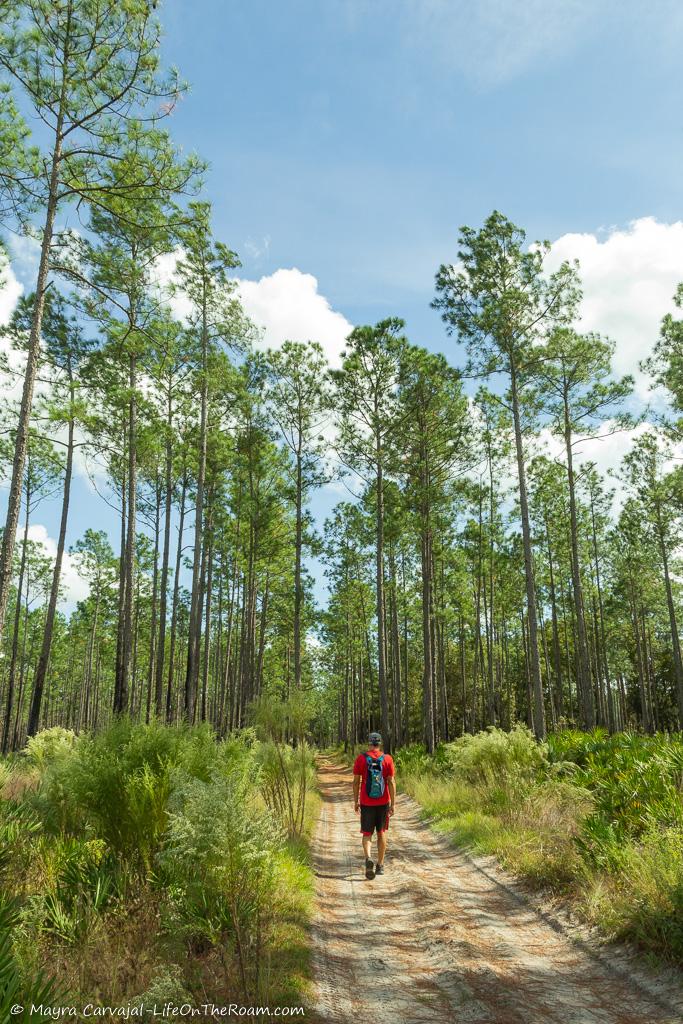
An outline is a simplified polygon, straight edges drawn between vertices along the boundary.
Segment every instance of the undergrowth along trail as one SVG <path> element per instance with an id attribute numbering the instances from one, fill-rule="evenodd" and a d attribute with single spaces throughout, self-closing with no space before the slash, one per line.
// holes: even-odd
<path id="1" fill-rule="evenodd" d="M 552 735 L 545 744 L 538 744 L 527 730 L 519 726 L 508 733 L 496 728 L 440 746 L 433 758 L 417 747 L 404 749 L 397 755 L 399 782 L 419 802 L 438 828 L 460 845 L 482 854 L 493 854 L 515 874 L 565 900 L 584 921 L 598 928 L 606 938 L 634 941 L 642 952 L 683 967 L 683 741 L 677 736 L 591 733 L 569 730 Z"/>

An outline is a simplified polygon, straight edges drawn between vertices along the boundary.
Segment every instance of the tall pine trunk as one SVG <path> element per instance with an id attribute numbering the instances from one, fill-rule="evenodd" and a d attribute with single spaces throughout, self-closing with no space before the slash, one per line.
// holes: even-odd
<path id="1" fill-rule="evenodd" d="M 17 591 L 11 654 L 8 678 L 5 715 L 2 740 L 2 751 L 3 755 L 7 753 L 10 740 L 12 714 L 14 702 L 16 667 L 21 619 L 21 603 L 26 566 L 29 520 L 30 492 L 27 486 L 25 521 L 22 542 L 22 550 Z"/>
<path id="2" fill-rule="evenodd" d="M 577 661 L 577 689 L 579 694 L 581 725 L 587 731 L 592 730 L 596 725 L 595 708 L 591 677 L 585 621 L 578 534 L 578 530 L 570 414 L 566 393 L 564 399 L 564 436 L 566 455 L 570 513 L 571 567 L 576 633 Z"/>
<path id="3" fill-rule="evenodd" d="M 50 255 L 59 196 L 59 170 L 62 157 L 62 134 L 67 95 L 67 80 L 63 75 L 55 128 L 55 140 L 52 155 L 45 220 L 43 229 L 31 327 L 28 341 L 27 356 L 19 415 L 16 432 L 14 453 L 5 526 L 0 549 L 0 643 L 3 637 L 7 605 L 12 577 L 13 560 L 27 454 L 30 422 L 40 349 L 40 339 L 48 279 Z"/>
<path id="4" fill-rule="evenodd" d="M 208 337 L 207 314 L 205 304 L 203 310 L 201 346 L 202 344 L 202 383 L 201 387 L 197 485 L 195 515 L 192 582 L 188 636 L 187 667 L 186 665 L 184 712 L 187 720 L 192 723 L 195 718 L 198 678 L 199 678 L 199 639 L 201 634 L 202 604 L 200 592 L 201 588 L 201 566 L 204 495 L 207 455 L 208 411 Z"/>
<path id="5" fill-rule="evenodd" d="M 163 684 L 165 657 L 168 587 L 173 486 L 173 473 L 172 431 L 173 417 L 172 390 L 169 381 L 166 425 L 165 480 L 163 547 L 159 605 L 159 626 L 156 656 L 155 685 L 155 710 L 157 717 L 161 717 L 163 710 Z"/>
<path id="6" fill-rule="evenodd" d="M 69 512 L 70 494 L 73 466 L 75 421 L 72 413 L 68 425 L 67 450 L 63 488 L 62 504 L 56 556 L 43 635 L 42 645 L 34 680 L 33 693 L 27 730 L 29 737 L 38 732 L 41 706 L 50 657 L 65 545 Z M 72 411 L 74 406 L 75 390 L 73 376 L 69 366 L 70 399 Z"/>
<path id="7" fill-rule="evenodd" d="M 296 456 L 296 496 L 295 553 L 294 604 L 293 629 L 294 655 L 294 671 L 295 687 L 297 691 L 301 689 L 302 669 L 301 665 L 302 655 L 301 622 L 303 598 L 302 587 L 302 499 L 303 495 L 302 478 L 302 459 L 301 442 L 299 441 Z M 301 438 L 301 425 L 298 433 Z"/>
<path id="8" fill-rule="evenodd" d="M 658 536 L 664 574 L 664 578 L 671 637 L 678 712 L 679 727 L 683 732 L 683 667 L 681 656 L 680 641 L 670 576 L 669 561 L 664 524 L 662 518 L 661 507 L 657 504 L 656 515 Z"/>
<path id="9" fill-rule="evenodd" d="M 384 590 L 384 485 L 381 446 L 378 434 L 376 440 L 376 580 L 377 643 L 378 649 L 378 683 L 380 703 L 381 726 L 384 748 L 389 753 L 392 748 L 392 739 L 389 726 L 388 701 L 386 671 L 386 636 Z"/>
<path id="10" fill-rule="evenodd" d="M 544 740 L 546 735 L 545 713 L 538 640 L 536 585 L 534 571 L 523 444 L 519 403 L 517 372 L 514 360 L 510 357 L 510 370 L 511 392 L 519 491 L 526 585 L 528 636 L 527 663 L 533 700 L 533 727 L 537 739 Z"/>

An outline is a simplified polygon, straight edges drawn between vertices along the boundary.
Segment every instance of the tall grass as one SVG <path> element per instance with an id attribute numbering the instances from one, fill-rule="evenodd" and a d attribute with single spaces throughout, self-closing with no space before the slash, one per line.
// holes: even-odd
<path id="1" fill-rule="evenodd" d="M 226 1001 L 259 999 L 271 1003 L 300 994 L 306 983 L 305 928 L 312 887 L 305 846 L 315 799 L 312 758 L 307 748 L 259 742 L 251 731 L 218 743 L 208 728 L 170 728 L 159 724 L 139 725 L 123 719 L 99 735 L 75 737 L 64 730 L 49 730 L 31 740 L 22 758 L 0 774 L 0 880 L 17 910 L 11 950 L 17 988 L 27 990 L 49 967 L 73 996 L 114 1002 L 152 992 L 173 1000 L 179 992 Z M 274 758 L 286 766 L 289 799 L 272 799 L 283 787 L 270 768 Z M 289 962 L 282 952 L 288 940 L 293 950 Z"/>
<path id="2" fill-rule="evenodd" d="M 509 733 L 494 729 L 441 746 L 431 759 L 417 746 L 397 754 L 398 780 L 434 820 L 435 826 L 474 851 L 496 855 L 506 867 L 532 882 L 570 899 L 575 908 L 609 937 L 634 940 L 644 949 L 676 963 L 683 963 L 683 737 L 620 735 L 610 736 L 598 730 L 590 734 L 568 731 L 551 736 L 546 744 L 538 744 L 527 730 L 520 726 Z"/>

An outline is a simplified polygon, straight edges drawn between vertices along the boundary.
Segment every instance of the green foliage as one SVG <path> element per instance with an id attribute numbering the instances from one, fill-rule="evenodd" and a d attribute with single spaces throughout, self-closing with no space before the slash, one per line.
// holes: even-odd
<path id="1" fill-rule="evenodd" d="M 63 728 L 58 725 L 44 730 L 29 738 L 26 745 L 26 752 L 27 760 L 35 767 L 42 769 L 48 764 L 71 751 L 77 739 L 75 734 L 72 730 Z"/>
<path id="2" fill-rule="evenodd" d="M 171 771 L 181 767 L 189 774 L 207 779 L 217 756 L 217 749 L 208 729 L 169 729 L 159 724 L 133 725 L 128 719 L 121 719 L 105 732 L 81 738 L 69 758 L 61 758 L 48 766 L 34 804 L 49 829 L 82 836 L 93 835 L 103 839 L 111 849 L 138 866 L 143 873 L 149 872 L 167 823 L 167 804 L 171 789 Z"/>
<path id="3" fill-rule="evenodd" d="M 683 744 L 681 736 L 590 733 L 568 730 L 551 735 L 546 744 L 536 744 L 528 730 L 520 727 L 507 734 L 495 728 L 441 747 L 432 760 L 418 747 L 398 753 L 399 780 L 450 835 L 470 848 L 498 856 L 506 866 L 532 881 L 570 894 L 579 910 L 611 936 L 633 938 L 645 948 L 680 963 L 683 959 Z"/>
<path id="4" fill-rule="evenodd" d="M 301 834 L 304 828 L 306 796 L 315 781 L 315 770 L 311 749 L 303 742 L 294 748 L 275 741 L 268 741 L 260 744 L 255 753 L 255 762 L 259 770 L 259 784 L 261 792 L 266 803 L 278 822 L 282 823 L 291 835 Z"/>
<path id="5" fill-rule="evenodd" d="M 518 724 L 509 732 L 491 727 L 485 732 L 474 735 L 466 735 L 446 746 L 446 759 L 460 776 L 473 785 L 487 785 L 511 782 L 529 782 L 546 764 L 545 747 L 537 742 L 531 732 L 524 725 Z"/>
<path id="6" fill-rule="evenodd" d="M 647 736 L 626 733 L 610 736 L 598 730 L 590 734 L 571 732 L 558 734 L 549 739 L 550 756 L 556 762 L 570 762 L 573 779 L 591 790 L 596 800 L 596 813 L 606 828 L 611 829 L 617 840 L 626 836 L 640 836 L 654 824 L 669 827 L 683 827 L 683 737 L 662 734 Z M 588 833 L 608 835 L 596 825 L 588 823 Z"/>
<path id="7" fill-rule="evenodd" d="M 301 846 L 311 826 L 309 793 L 313 790 L 313 760 L 308 746 L 258 741 L 252 730 L 218 743 L 209 728 L 172 728 L 155 723 L 140 726 L 120 718 L 106 731 L 63 743 L 55 730 L 35 738 L 33 762 L 38 788 L 20 790 L 17 800 L 0 800 L 0 877 L 18 897 L 15 950 L 32 976 L 50 956 L 73 965 L 73 981 L 87 994 L 87 976 L 99 977 L 102 944 L 120 958 L 120 933 L 135 929 L 136 915 L 151 913 L 144 934 L 134 940 L 142 945 L 139 963 L 167 963 L 166 972 L 141 974 L 141 984 L 177 992 L 195 991 L 197 975 L 182 963 L 219 952 L 235 985 L 246 995 L 263 997 L 272 991 L 268 964 L 277 941 L 289 941 L 283 924 L 307 913 L 311 872 Z M 275 809 L 264 800 L 266 781 L 284 794 L 288 785 L 294 816 L 290 818 L 287 803 Z M 282 987 L 281 974 L 273 967 L 274 984 Z M 91 944 L 98 963 L 89 966 Z M 293 820 L 294 843 L 286 838 Z"/>
<path id="8" fill-rule="evenodd" d="M 0 1021 L 21 1021 L 31 1019 L 28 1009 L 19 1015 L 9 1015 L 13 1005 L 20 1005 L 26 1007 L 41 1003 L 52 1005 L 58 1002 L 60 995 L 58 987 L 53 981 L 45 979 L 42 973 L 30 980 L 25 979 L 13 953 L 12 935 L 19 922 L 20 918 L 17 901 L 8 898 L 0 892 Z"/>
<path id="9" fill-rule="evenodd" d="M 31 856 L 32 845 L 40 831 L 40 822 L 28 806 L 2 800 L 0 804 L 0 879 L 8 870 L 19 872 Z"/>
<path id="10" fill-rule="evenodd" d="M 194 943 L 229 941 L 237 958 L 244 995 L 257 992 L 261 981 L 262 959 L 275 919 L 279 874 L 278 868 L 283 834 L 272 814 L 257 803 L 250 774 L 251 765 L 246 761 L 226 774 L 216 774 L 210 782 L 189 778 L 177 786 L 172 799 L 169 826 L 163 850 L 158 859 L 163 879 L 169 890 L 168 912 L 170 926 Z"/>

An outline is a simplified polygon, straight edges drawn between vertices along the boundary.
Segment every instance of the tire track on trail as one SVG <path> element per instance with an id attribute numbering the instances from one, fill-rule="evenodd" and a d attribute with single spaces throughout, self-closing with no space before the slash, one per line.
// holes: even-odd
<path id="1" fill-rule="evenodd" d="M 567 935 L 559 923 L 535 910 L 519 893 L 432 832 L 420 818 L 417 806 L 402 794 L 390 826 L 385 875 L 372 881 L 365 880 L 358 819 L 353 810 L 350 769 L 322 756 L 317 760 L 323 804 L 312 851 L 316 881 L 316 912 L 312 931 L 316 1019 L 347 1024 L 371 1015 L 401 1024 L 610 1024 L 679 1024 L 683 1019 L 683 994 L 664 984 L 656 990 L 628 967 L 619 967 L 599 951 Z"/>

